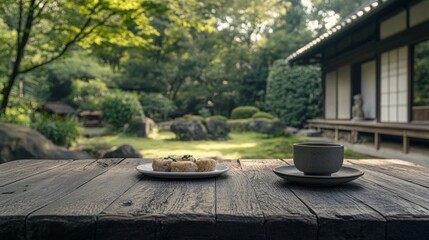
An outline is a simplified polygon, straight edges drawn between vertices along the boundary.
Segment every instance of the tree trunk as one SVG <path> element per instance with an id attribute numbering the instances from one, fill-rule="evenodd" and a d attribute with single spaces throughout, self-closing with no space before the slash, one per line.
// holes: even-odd
<path id="1" fill-rule="evenodd" d="M 3 90 L 3 95 L 2 102 L 0 108 L 0 115 L 1 115 L 5 114 L 6 108 L 8 104 L 10 94 L 15 81 L 19 74 L 17 68 L 15 71 L 16 65 L 17 64 L 14 64 L 14 68 L 12 72 L 9 76 L 9 78 L 6 86 Z"/>

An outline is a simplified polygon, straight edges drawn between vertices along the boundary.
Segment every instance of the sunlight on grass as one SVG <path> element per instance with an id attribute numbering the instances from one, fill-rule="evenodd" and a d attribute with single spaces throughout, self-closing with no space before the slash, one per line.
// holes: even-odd
<path id="1" fill-rule="evenodd" d="M 168 155 L 177 155 L 190 154 L 199 157 L 220 157 L 226 159 L 248 158 L 252 159 L 275 158 L 292 158 L 293 150 L 293 144 L 299 142 L 306 142 L 307 140 L 303 138 L 291 137 L 283 137 L 267 138 L 262 134 L 249 132 L 243 133 L 231 133 L 228 141 L 181 141 L 175 140 L 175 135 L 170 132 L 160 132 L 151 134 L 148 138 L 140 138 L 121 135 L 109 136 L 103 136 L 87 139 L 80 139 L 79 144 L 81 149 L 95 149 L 99 148 L 108 149 L 116 147 L 125 144 L 130 144 L 135 148 L 146 158 L 162 157 Z M 345 154 L 345 158 L 365 158 L 366 156 L 346 149 Z"/>
<path id="2" fill-rule="evenodd" d="M 222 143 L 215 143 L 199 144 L 195 145 L 194 148 L 201 149 L 209 150 L 220 149 L 230 149 L 243 148 L 247 148 L 256 147 L 257 145 L 257 143 L 247 143 L 237 144 L 233 144 L 226 142 Z"/>

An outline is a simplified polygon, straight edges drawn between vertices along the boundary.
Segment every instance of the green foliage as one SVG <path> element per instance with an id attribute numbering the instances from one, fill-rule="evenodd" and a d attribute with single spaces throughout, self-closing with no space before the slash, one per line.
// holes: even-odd
<path id="1" fill-rule="evenodd" d="M 232 110 L 231 115 L 231 119 L 246 119 L 250 118 L 256 113 L 260 111 L 258 108 L 251 106 L 240 106 L 242 107 L 238 107 Z"/>
<path id="2" fill-rule="evenodd" d="M 141 104 L 146 114 L 147 115 L 156 121 L 162 121 L 167 119 L 168 115 L 176 110 L 177 108 L 174 102 L 163 95 L 159 93 L 150 93 L 148 94 L 142 94 L 139 98 Z"/>
<path id="3" fill-rule="evenodd" d="M 125 124 L 129 123 L 136 117 L 143 117 L 144 113 L 137 96 L 133 94 L 122 92 L 115 92 L 106 96 L 103 100 L 101 106 L 102 115 L 102 119 L 113 126 L 116 129 L 121 129 Z"/>
<path id="4" fill-rule="evenodd" d="M 425 41 L 414 46 L 414 78 L 413 82 L 414 86 L 413 85 L 414 90 L 413 95 L 413 106 L 429 106 L 429 57 L 428 59 L 429 53 L 429 41 Z"/>
<path id="5" fill-rule="evenodd" d="M 207 121 L 215 119 L 220 120 L 227 121 L 228 119 L 227 117 L 220 115 L 216 115 L 208 117 L 207 116 L 206 121 Z"/>
<path id="6" fill-rule="evenodd" d="M 320 75 L 320 68 L 315 66 L 295 66 L 291 67 L 282 61 L 278 61 L 272 68 L 268 80 L 266 103 L 267 108 L 278 115 L 282 122 L 288 126 L 301 128 L 305 125 L 307 120 L 318 117 L 321 112 L 321 101 L 322 97 L 321 92 L 322 91 Z"/>
<path id="7" fill-rule="evenodd" d="M 229 120 L 227 121 L 229 128 L 231 132 L 244 132 L 248 131 L 248 125 L 251 120 L 252 119 L 237 119 L 233 120 Z"/>
<path id="8" fill-rule="evenodd" d="M 270 119 L 274 119 L 274 116 L 272 114 L 265 112 L 260 111 L 260 112 L 255 113 L 252 117 L 253 119 L 260 118 Z"/>
<path id="9" fill-rule="evenodd" d="M 85 81 L 81 80 L 77 80 L 73 81 L 72 86 L 72 91 L 68 98 L 69 102 L 73 105 L 77 107 L 82 110 L 90 110 L 92 111 L 101 109 L 101 103 L 104 97 L 109 94 L 109 90 L 106 85 L 107 84 L 98 79 L 94 80 Z"/>
<path id="10" fill-rule="evenodd" d="M 4 122 L 16 124 L 28 127 L 31 123 L 36 111 L 40 106 L 40 103 L 36 99 L 29 97 L 24 97 L 20 98 L 16 97 L 12 97 L 9 105 L 6 109 L 5 114 L 0 116 L 0 122 Z"/>
<path id="11" fill-rule="evenodd" d="M 78 140 L 81 135 L 80 123 L 78 121 L 75 117 L 66 118 L 64 119 L 57 117 L 52 118 L 47 116 L 37 118 L 35 122 L 31 124 L 31 127 L 36 130 L 54 143 L 54 144 L 62 146 L 69 147 Z"/>
<path id="12" fill-rule="evenodd" d="M 115 75 L 109 67 L 104 66 L 96 59 L 83 51 L 74 51 L 69 57 L 61 61 L 56 62 L 47 67 L 46 76 L 49 87 L 49 99 L 55 101 L 62 99 L 67 95 L 71 101 L 75 97 L 80 98 L 81 94 L 86 95 L 95 93 L 97 87 L 100 87 L 100 92 L 95 94 L 96 96 L 105 94 L 107 90 L 107 85 L 113 81 Z M 88 108 L 93 108 L 92 104 L 99 104 L 93 102 L 86 105 L 83 102 L 83 107 Z M 79 105 L 79 102 L 70 102 Z M 85 85 L 84 80 L 89 83 Z M 92 80 L 97 80 L 93 82 Z"/>

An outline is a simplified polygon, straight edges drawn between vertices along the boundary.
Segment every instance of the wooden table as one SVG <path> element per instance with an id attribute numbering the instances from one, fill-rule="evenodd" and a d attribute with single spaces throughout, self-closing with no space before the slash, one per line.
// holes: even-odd
<path id="1" fill-rule="evenodd" d="M 354 182 L 341 186 L 325 188 L 308 187 L 290 184 L 273 174 L 272 168 L 280 165 L 291 164 L 291 160 L 244 160 L 224 161 L 231 169 L 228 173 L 218 178 L 194 180 L 161 180 L 142 176 L 134 169 L 137 165 L 151 161 L 147 159 L 102 159 L 98 160 L 19 160 L 0 165 L 0 239 L 212 239 L 420 239 L 429 239 L 429 169 L 398 160 L 348 160 L 346 164 L 365 171 L 365 175 Z"/>

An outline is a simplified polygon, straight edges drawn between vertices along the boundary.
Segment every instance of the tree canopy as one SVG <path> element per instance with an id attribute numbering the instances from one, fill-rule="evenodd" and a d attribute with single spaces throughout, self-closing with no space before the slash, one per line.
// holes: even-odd
<path id="1" fill-rule="evenodd" d="M 284 58 L 311 39 L 315 35 L 322 33 L 334 22 L 347 15 L 365 1 L 325 0 L 307 0 L 150 0 L 0 0 L 0 77 L 2 100 L 0 111 L 4 114 L 10 95 L 17 94 L 17 79 L 23 79 L 27 94 L 49 100 L 69 100 L 75 97 L 77 88 L 84 86 L 87 81 L 91 87 L 100 85 L 138 93 L 142 96 L 153 96 L 154 101 L 159 100 L 159 105 L 168 106 L 168 111 L 162 111 L 164 119 L 166 113 L 171 114 L 197 113 L 204 108 L 214 115 L 228 115 L 234 107 L 242 105 L 254 105 L 264 110 L 267 78 L 274 61 Z M 144 102 L 152 102 L 146 97 Z"/>

